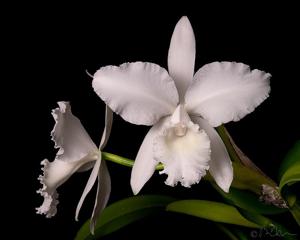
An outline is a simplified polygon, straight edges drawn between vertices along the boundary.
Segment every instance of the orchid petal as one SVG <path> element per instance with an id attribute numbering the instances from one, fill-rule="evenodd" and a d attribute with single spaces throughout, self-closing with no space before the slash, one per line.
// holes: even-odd
<path id="1" fill-rule="evenodd" d="M 180 97 L 182 100 L 188 87 L 192 81 L 194 73 L 195 51 L 196 53 L 195 44 L 195 38 L 193 30 L 191 25 L 187 17 L 182 17 L 179 21 L 175 27 L 171 40 L 170 45 L 168 56 L 168 68 L 170 75 L 174 80 L 179 93 Z"/>
<path id="2" fill-rule="evenodd" d="M 105 126 L 100 143 L 99 148 L 101 150 L 105 147 L 109 138 L 111 131 L 113 120 L 113 113 L 111 109 L 110 109 L 108 105 L 106 105 L 105 122 Z"/>
<path id="3" fill-rule="evenodd" d="M 78 171 L 84 166 L 91 164 L 97 159 L 98 150 L 81 124 L 78 118 L 72 114 L 69 103 L 65 102 L 59 102 L 59 108 L 53 110 L 53 116 L 56 122 L 53 131 L 51 132 L 52 138 L 55 142 L 55 146 L 60 148 L 54 161 L 50 162 L 46 159 L 40 163 L 44 166 L 42 170 L 44 174 L 39 176 L 39 179 L 43 186 L 38 192 L 44 197 L 44 203 L 37 209 L 37 213 L 46 215 L 46 217 L 51 217 L 55 215 L 57 210 L 55 206 L 59 203 L 57 199 L 58 195 L 56 189 L 66 181 L 74 173 Z M 72 150 L 72 146 L 73 143 L 76 149 Z M 83 145 L 78 145 L 79 142 Z"/>
<path id="4" fill-rule="evenodd" d="M 92 216 L 90 222 L 90 230 L 93 235 L 94 233 L 94 228 L 99 217 L 106 205 L 108 201 L 110 195 L 111 189 L 111 181 L 109 173 L 105 161 L 102 161 L 98 175 L 98 181 L 97 192 L 93 211 Z"/>
<path id="5" fill-rule="evenodd" d="M 200 128 L 204 129 L 208 135 L 211 142 L 211 160 L 209 164 L 209 171 L 215 180 L 217 184 L 224 192 L 228 192 L 233 179 L 233 169 L 231 160 L 226 148 L 222 140 L 216 130 L 205 120 L 199 117 L 192 117 L 192 120 L 200 126 Z"/>
<path id="6" fill-rule="evenodd" d="M 132 169 L 131 175 L 131 179 L 130 181 L 132 190 L 135 195 L 139 193 L 139 192 L 147 181 L 148 181 L 153 174 L 155 170 L 155 168 L 158 163 L 154 158 L 153 153 L 153 149 L 154 139 L 161 130 L 162 125 L 167 121 L 169 120 L 169 117 L 162 119 L 151 128 L 144 139 L 142 144 L 139 150 Z"/>
<path id="7" fill-rule="evenodd" d="M 231 121 L 238 121 L 253 110 L 268 97 L 270 91 L 269 80 L 271 76 L 270 74 L 256 69 L 251 71 L 247 65 L 241 63 L 229 62 L 215 62 L 202 66 L 195 75 L 194 80 L 187 92 L 185 97 L 186 107 L 188 111 L 191 115 L 197 115 L 207 120 L 211 126 L 216 127 L 222 124 Z"/>
<path id="8" fill-rule="evenodd" d="M 164 170 L 160 172 L 168 175 L 168 179 L 164 182 L 168 185 L 175 186 L 179 181 L 182 186 L 189 187 L 193 184 L 198 183 L 202 177 L 206 175 L 206 170 L 209 170 L 210 152 L 210 141 L 204 130 L 200 130 L 198 125 L 193 123 L 189 117 L 187 120 L 188 115 L 184 113 L 183 109 L 179 105 L 178 112 L 182 111 L 182 115 L 183 117 L 180 122 L 185 128 L 184 134 L 178 134 L 178 130 L 176 129 L 178 126 L 175 121 L 175 124 L 171 121 L 165 123 L 161 131 L 154 140 L 154 158 L 159 162 L 163 163 L 164 167 Z M 173 116 L 172 116 L 171 120 L 178 118 Z M 175 111 L 173 115 L 177 115 L 179 114 Z"/>
<path id="9" fill-rule="evenodd" d="M 174 82 L 165 69 L 153 63 L 136 62 L 134 63 L 126 63 L 119 66 L 121 67 L 111 66 L 102 67 L 94 74 L 93 87 L 95 91 L 104 102 L 115 112 L 121 115 L 122 118 L 131 123 L 145 125 L 153 125 L 161 118 L 170 114 L 173 112 L 178 102 L 178 94 Z"/>

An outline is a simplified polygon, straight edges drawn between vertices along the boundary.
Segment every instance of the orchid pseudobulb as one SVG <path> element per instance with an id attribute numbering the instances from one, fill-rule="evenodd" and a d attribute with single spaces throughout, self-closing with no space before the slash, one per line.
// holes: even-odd
<path id="1" fill-rule="evenodd" d="M 162 162 L 165 168 L 161 173 L 168 174 L 166 184 L 173 186 L 180 182 L 184 187 L 189 187 L 193 184 L 198 183 L 208 170 L 215 180 L 217 184 L 223 191 L 228 192 L 233 178 L 233 170 L 230 158 L 224 144 L 214 128 L 222 124 L 232 121 L 238 121 L 252 111 L 267 98 L 270 90 L 269 81 L 271 74 L 257 70 L 250 70 L 249 66 L 242 63 L 230 62 L 215 62 L 205 65 L 194 74 L 195 48 L 195 39 L 192 27 L 187 17 L 182 17 L 176 26 L 171 39 L 168 57 L 168 72 L 156 64 L 145 62 L 126 63 L 119 66 L 108 66 L 100 68 L 94 75 L 93 88 L 102 100 L 116 113 L 129 123 L 152 126 L 145 138 L 138 152 L 131 174 L 131 188 L 136 195 L 153 174 L 157 165 Z"/>

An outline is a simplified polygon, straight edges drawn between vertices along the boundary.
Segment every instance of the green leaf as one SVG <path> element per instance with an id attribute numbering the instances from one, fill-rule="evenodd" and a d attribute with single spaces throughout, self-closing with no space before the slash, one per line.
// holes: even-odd
<path id="1" fill-rule="evenodd" d="M 257 166 L 255 164 L 244 152 L 238 147 L 224 125 L 221 125 L 216 129 L 223 141 L 230 156 L 232 160 L 233 161 L 241 164 L 264 176 L 264 177 L 269 179 L 270 182 L 271 180 L 275 186 L 277 184 L 271 179 Z"/>
<path id="2" fill-rule="evenodd" d="M 299 139 L 289 151 L 285 157 L 279 169 L 279 178 L 281 178 L 288 168 L 292 165 L 299 161 L 300 157 L 300 141 Z"/>
<path id="3" fill-rule="evenodd" d="M 299 159 L 299 163 L 296 164 L 292 166 L 285 172 L 280 181 L 279 188 L 281 192 L 282 190 L 282 188 L 287 185 L 290 186 L 295 183 L 300 181 L 300 161 Z"/>
<path id="4" fill-rule="evenodd" d="M 233 228 L 228 226 L 223 225 L 225 224 L 218 224 L 220 223 L 216 224 L 219 229 L 227 236 L 232 240 L 247 240 L 249 239 L 246 234 L 238 229 Z"/>
<path id="5" fill-rule="evenodd" d="M 245 233 L 238 229 L 232 229 L 232 230 L 236 236 L 237 236 L 239 240 L 248 240 L 249 239 L 247 235 Z"/>
<path id="6" fill-rule="evenodd" d="M 250 221 L 255 223 L 262 227 L 267 227 L 271 225 L 272 223 L 272 221 L 268 218 L 262 215 L 252 212 L 250 212 L 246 210 L 240 209 L 239 211 L 242 216 L 243 216 Z"/>
<path id="7" fill-rule="evenodd" d="M 269 236 L 276 237 L 276 236 L 281 238 L 279 239 L 290 240 L 297 240 L 297 235 L 293 233 L 290 232 L 287 228 L 280 224 L 264 216 L 254 213 L 249 212 L 244 210 L 240 210 L 240 212 L 244 217 L 253 222 L 254 222 L 259 225 L 262 226 L 259 231 L 259 234 L 261 234 L 261 237 L 265 237 Z"/>
<path id="8" fill-rule="evenodd" d="M 259 199 L 258 195 L 248 191 L 242 191 L 231 187 L 229 193 L 226 193 L 214 184 L 213 185 L 213 186 L 225 199 L 228 203 L 236 206 L 242 209 L 252 212 L 260 214 L 277 214 L 282 213 L 287 211 L 287 209 L 285 208 L 281 208 L 271 205 L 266 204 L 259 200 Z"/>
<path id="9" fill-rule="evenodd" d="M 231 186 L 236 188 L 246 190 L 244 189 L 249 190 L 259 195 L 261 194 L 261 188 L 262 184 L 266 184 L 273 187 L 276 187 L 276 184 L 271 180 L 258 172 L 251 169 L 237 162 L 232 162 L 233 167 L 234 171 L 234 178 L 232 183 Z"/>
<path id="10" fill-rule="evenodd" d="M 295 201 L 295 202 L 291 208 L 290 207 L 290 211 L 296 221 L 299 226 L 300 226 L 300 203 L 299 201 Z"/>
<path id="11" fill-rule="evenodd" d="M 295 145 L 293 147 L 288 153 L 282 163 L 279 172 L 280 181 L 279 188 L 281 192 L 283 188 L 283 187 L 287 185 L 291 185 L 299 181 L 300 181 L 300 141 L 297 141 Z"/>
<path id="12" fill-rule="evenodd" d="M 89 227 L 89 220 L 84 224 L 78 232 L 75 239 L 78 240 L 83 240 L 96 239 L 111 233 L 133 222 L 158 212 L 165 209 L 166 205 L 176 200 L 170 197 L 157 195 L 145 195 L 143 196 L 137 196 L 128 198 L 114 203 L 105 208 L 98 221 L 95 227 L 95 235 L 91 235 Z"/>
<path id="13" fill-rule="evenodd" d="M 300 205 L 299 200 L 296 195 L 293 191 L 296 187 L 296 183 L 300 184 L 300 140 L 295 143 L 295 144 L 290 150 L 287 154 L 280 167 L 279 171 L 279 175 L 280 181 L 279 188 L 281 195 L 285 198 L 288 203 L 290 211 L 299 226 L 300 226 Z"/>
<path id="14" fill-rule="evenodd" d="M 288 153 L 284 159 L 280 167 L 279 172 L 280 181 L 279 186 L 280 191 L 282 191 L 283 187 L 287 185 L 291 185 L 299 181 L 300 181 L 300 141 L 297 141 L 295 145 L 293 147 Z"/>
<path id="15" fill-rule="evenodd" d="M 190 215 L 201 218 L 206 219 L 217 222 L 233 224 L 247 227 L 256 228 L 260 226 L 255 223 L 249 221 L 240 214 L 238 210 L 234 207 L 223 203 L 203 200 L 183 200 L 181 201 L 177 201 L 170 203 L 167 207 L 167 211 L 177 212 Z"/>

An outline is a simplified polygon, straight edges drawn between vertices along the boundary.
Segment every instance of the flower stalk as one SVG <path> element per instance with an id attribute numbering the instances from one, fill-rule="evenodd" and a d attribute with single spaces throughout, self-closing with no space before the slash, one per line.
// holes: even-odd
<path id="1" fill-rule="evenodd" d="M 240 164 L 241 163 L 233 162 L 234 176 L 233 182 L 232 183 L 232 187 L 234 187 L 240 189 L 249 190 L 259 195 L 261 194 L 261 188 L 262 184 L 267 184 L 273 187 L 275 187 L 272 180 L 271 182 L 269 179 L 255 171 Z M 114 162 L 114 163 L 128 167 L 133 167 L 134 161 L 134 160 L 114 154 L 107 152 L 102 152 L 102 158 L 108 161 Z M 207 174 L 203 179 L 207 181 L 214 182 L 213 178 L 208 174 Z M 163 165 L 159 163 L 156 167 L 156 170 L 160 170 L 159 171 L 163 169 Z"/>
<path id="2" fill-rule="evenodd" d="M 134 162 L 134 160 L 124 157 L 114 154 L 107 152 L 102 152 L 102 158 L 108 161 L 110 161 L 127 167 L 131 167 L 132 169 Z M 163 165 L 161 164 L 159 164 L 156 166 L 156 170 L 163 170 Z"/>

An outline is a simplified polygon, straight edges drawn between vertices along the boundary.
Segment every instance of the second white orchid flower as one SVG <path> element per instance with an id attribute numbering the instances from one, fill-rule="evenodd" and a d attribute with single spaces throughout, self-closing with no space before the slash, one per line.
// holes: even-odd
<path id="1" fill-rule="evenodd" d="M 171 40 L 168 57 L 168 65 L 169 73 L 163 68 L 155 64 L 145 62 L 125 63 L 118 67 L 114 66 L 103 67 L 94 74 L 93 88 L 103 101 L 115 112 L 127 121 L 134 124 L 149 125 L 154 125 L 147 134 L 138 153 L 132 170 L 131 183 L 133 191 L 136 195 L 153 174 L 158 163 L 163 163 L 164 167 L 163 173 L 168 175 L 166 184 L 173 186 L 179 182 L 186 187 L 190 187 L 193 183 L 198 183 L 208 169 L 220 188 L 228 193 L 233 177 L 233 170 L 231 161 L 223 142 L 214 128 L 230 121 L 238 121 L 253 110 L 268 97 L 270 89 L 269 82 L 270 74 L 257 70 L 250 71 L 249 66 L 241 63 L 229 62 L 213 62 L 202 67 L 194 75 L 195 47 L 195 40 L 193 30 L 187 17 L 183 17 L 176 26 Z"/>
<path id="2" fill-rule="evenodd" d="M 77 117 L 72 114 L 71 107 L 68 102 L 58 102 L 59 108 L 53 109 L 52 114 L 55 121 L 55 125 L 51 133 L 52 139 L 55 143 L 55 148 L 59 148 L 54 161 L 50 162 L 46 159 L 41 162 L 43 166 L 43 175 L 38 176 L 43 187 L 37 191 L 45 198 L 42 204 L 37 210 L 37 213 L 46 215 L 49 218 L 54 216 L 57 212 L 58 196 L 57 189 L 76 172 L 86 171 L 92 169 L 90 176 L 77 206 L 75 217 L 77 219 L 82 205 L 88 193 L 89 193 L 98 178 L 98 183 L 96 197 L 90 223 L 90 229 L 93 234 L 96 222 L 107 203 L 110 195 L 111 187 L 111 182 L 109 173 L 105 162 L 102 158 L 101 151 L 106 144 L 110 134 L 113 116 L 111 110 L 106 106 L 105 128 L 100 143 L 99 150 L 88 134 Z"/>

